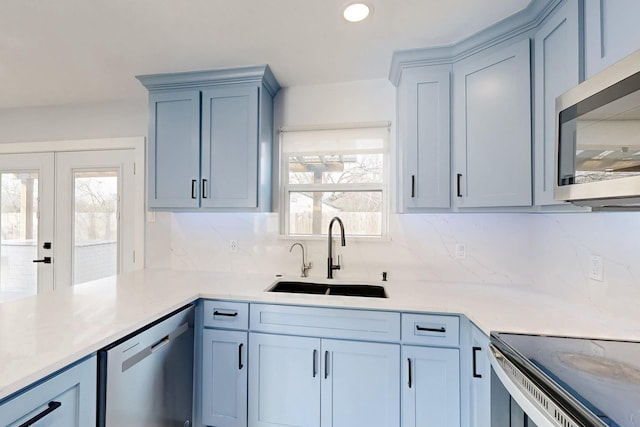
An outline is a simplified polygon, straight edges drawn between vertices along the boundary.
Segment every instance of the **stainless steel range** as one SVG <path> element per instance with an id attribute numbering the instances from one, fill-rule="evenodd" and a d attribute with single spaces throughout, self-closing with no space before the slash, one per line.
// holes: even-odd
<path id="1" fill-rule="evenodd" d="M 495 332 L 491 334 L 491 363 L 495 374 L 526 415 L 524 425 L 575 427 L 587 427 L 614 426 L 625 427 L 640 426 L 640 343 L 636 342 L 519 334 Z"/>

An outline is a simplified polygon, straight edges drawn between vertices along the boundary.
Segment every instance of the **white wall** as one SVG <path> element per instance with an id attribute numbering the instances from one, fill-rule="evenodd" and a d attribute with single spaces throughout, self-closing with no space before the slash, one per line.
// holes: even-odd
<path id="1" fill-rule="evenodd" d="M 8 109 L 0 109 L 0 143 L 69 140 L 99 138 L 143 136 L 147 134 L 148 107 L 146 98 L 122 100 L 91 104 Z"/>

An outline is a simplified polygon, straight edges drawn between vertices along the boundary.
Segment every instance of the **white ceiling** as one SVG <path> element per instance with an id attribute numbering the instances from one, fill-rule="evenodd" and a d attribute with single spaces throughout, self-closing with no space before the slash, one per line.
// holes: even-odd
<path id="1" fill-rule="evenodd" d="M 363 23 L 349 24 L 340 17 L 340 10 L 344 0 L 0 0 L 0 108 L 95 102 L 144 96 L 146 92 L 134 75 L 221 68 L 268 63 L 283 87 L 357 80 L 387 78 L 392 51 L 449 44 L 459 41 L 527 6 L 530 0 L 368 0 L 374 7 L 373 17 Z"/>

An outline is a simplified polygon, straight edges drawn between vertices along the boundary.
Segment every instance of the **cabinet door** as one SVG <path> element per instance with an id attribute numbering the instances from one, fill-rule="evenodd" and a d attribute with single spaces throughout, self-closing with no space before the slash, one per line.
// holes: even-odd
<path id="1" fill-rule="evenodd" d="M 302 427 L 320 427 L 320 339 L 314 338 L 286 336 L 251 333 L 249 339 L 250 353 L 249 366 L 249 425 L 253 427 L 281 426 Z"/>
<path id="2" fill-rule="evenodd" d="M 15 427 L 36 419 L 42 420 L 34 425 L 53 427 L 83 427 L 96 425 L 96 391 L 97 365 L 96 358 L 93 357 L 53 377 L 24 393 L 0 405 L 0 426 Z"/>
<path id="3" fill-rule="evenodd" d="M 202 207 L 229 208 L 256 208 L 258 193 L 258 86 L 239 86 L 214 88 L 203 91 L 202 144 Z"/>
<path id="4" fill-rule="evenodd" d="M 553 195 L 555 176 L 555 154 L 556 120 L 555 101 L 558 96 L 578 84 L 583 73 L 581 69 L 579 12 L 581 3 L 577 1 L 565 2 L 540 28 L 535 35 L 535 170 L 535 205 L 560 204 L 554 200 Z"/>
<path id="5" fill-rule="evenodd" d="M 487 352 L 489 351 L 489 338 L 474 325 L 471 325 L 471 333 L 470 340 L 471 344 L 472 370 L 470 381 L 470 421 L 472 427 L 491 427 L 491 368 Z"/>
<path id="6" fill-rule="evenodd" d="M 351 427 L 356 426 L 379 427 L 393 427 L 399 425 L 400 415 L 400 390 L 399 365 L 400 347 L 396 344 L 386 344 L 332 340 L 322 339 L 322 400 L 321 427 Z"/>
<path id="7" fill-rule="evenodd" d="M 460 390 L 459 367 L 459 349 L 429 347 L 403 346 L 402 353 L 403 371 L 402 413 L 403 427 L 460 427 Z"/>
<path id="8" fill-rule="evenodd" d="M 399 188 L 403 205 L 400 210 L 407 212 L 421 208 L 450 208 L 450 178 L 450 67 L 416 67 L 403 70 L 398 95 L 398 110 L 399 124 L 398 129 L 402 162 L 399 183 Z"/>
<path id="9" fill-rule="evenodd" d="M 238 427 L 247 426 L 247 333 L 238 331 L 228 331 L 207 329 L 203 331 L 202 400 L 202 419 L 204 424 L 208 426 L 225 427 Z"/>
<path id="10" fill-rule="evenodd" d="M 148 153 L 148 200 L 150 208 L 197 208 L 199 204 L 200 152 L 200 92 L 196 90 L 185 90 L 149 94 L 150 111 L 150 119 Z"/>
<path id="11" fill-rule="evenodd" d="M 489 207 L 530 206 L 532 202 L 531 143 L 530 41 L 525 39 L 486 53 L 479 53 L 454 65 L 454 130 L 456 198 L 459 207 Z"/>
<path id="12" fill-rule="evenodd" d="M 640 27 L 637 22 L 640 15 L 640 3 L 636 0 L 585 0 L 585 47 L 586 77 L 588 78 L 640 48 Z"/>

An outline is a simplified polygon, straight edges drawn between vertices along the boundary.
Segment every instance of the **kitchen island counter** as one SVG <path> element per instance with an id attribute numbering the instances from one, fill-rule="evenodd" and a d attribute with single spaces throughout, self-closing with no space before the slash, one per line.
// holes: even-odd
<path id="1" fill-rule="evenodd" d="M 627 321 L 603 314 L 595 314 L 587 307 L 572 305 L 542 294 L 514 286 L 418 281 L 392 281 L 375 283 L 384 285 L 388 295 L 387 299 L 335 296 L 276 293 L 264 292 L 278 279 L 272 274 L 241 274 L 145 269 L 95 281 L 49 293 L 0 304 L 0 400 L 117 340 L 184 305 L 201 298 L 224 299 L 239 301 L 398 311 L 464 314 L 487 334 L 493 330 L 516 332 L 633 340 L 640 340 L 640 331 Z"/>

